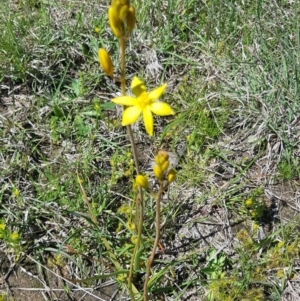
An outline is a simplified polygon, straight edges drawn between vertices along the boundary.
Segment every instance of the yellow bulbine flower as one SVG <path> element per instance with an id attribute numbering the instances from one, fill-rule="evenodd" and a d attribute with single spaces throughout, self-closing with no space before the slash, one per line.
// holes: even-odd
<path id="1" fill-rule="evenodd" d="M 146 177 L 140 174 L 136 176 L 136 184 L 146 189 L 150 188 L 149 187 L 149 183 Z"/>
<path id="2" fill-rule="evenodd" d="M 142 112 L 145 126 L 147 132 L 151 137 L 153 134 L 153 117 L 152 113 L 161 116 L 165 116 L 175 114 L 171 107 L 167 104 L 163 102 L 158 102 L 156 101 L 163 93 L 167 85 L 165 84 L 149 92 L 147 92 L 146 88 L 143 82 L 138 78 L 134 77 L 132 81 L 131 86 L 132 91 L 136 98 L 129 96 L 123 96 L 112 99 L 112 102 L 129 107 L 123 111 L 122 125 L 126 126 L 130 124 L 135 123 L 141 114 Z"/>
<path id="3" fill-rule="evenodd" d="M 110 57 L 106 50 L 102 48 L 101 47 L 98 51 L 98 56 L 99 62 L 103 70 L 107 75 L 112 76 L 113 72 L 113 65 Z"/>

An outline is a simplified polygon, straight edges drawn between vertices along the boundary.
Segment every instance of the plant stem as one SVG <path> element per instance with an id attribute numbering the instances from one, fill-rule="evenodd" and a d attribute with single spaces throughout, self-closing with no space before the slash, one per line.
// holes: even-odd
<path id="1" fill-rule="evenodd" d="M 144 297 L 143 301 L 148 301 L 148 284 L 150 276 L 151 268 L 151 267 L 153 263 L 157 247 L 159 242 L 160 236 L 160 206 L 162 194 L 164 190 L 164 185 L 162 180 L 160 184 L 159 190 L 156 197 L 156 220 L 155 222 L 156 234 L 151 254 L 148 260 L 147 265 L 147 269 L 144 284 Z"/>
<path id="2" fill-rule="evenodd" d="M 134 249 L 130 266 L 130 270 L 128 278 L 128 284 L 130 296 L 132 300 L 135 300 L 132 291 L 132 284 L 133 272 L 134 274 L 133 268 L 135 260 L 135 257 L 140 246 L 141 242 L 143 224 L 144 210 L 143 193 L 141 187 L 138 187 L 139 193 L 137 197 L 136 208 L 136 216 L 137 216 L 136 220 L 139 220 L 138 227 L 138 237 L 137 242 Z M 120 37 L 119 40 L 120 55 L 121 63 L 121 91 L 123 96 L 127 95 L 126 94 L 126 84 L 125 61 L 125 55 L 126 41 L 124 37 Z M 133 135 L 132 129 L 129 124 L 127 127 L 127 131 L 130 141 L 135 165 L 136 175 L 140 174 L 140 170 L 139 165 L 137 153 L 136 146 Z"/>
<path id="3" fill-rule="evenodd" d="M 126 94 L 126 82 L 125 63 L 125 40 L 122 36 L 120 39 L 119 37 L 119 42 L 121 61 L 121 80 L 120 78 L 121 84 L 121 91 L 123 96 L 127 95 Z M 132 151 L 134 159 L 136 172 L 138 175 L 140 172 L 139 164 L 138 160 L 136 146 L 133 135 L 131 126 L 129 124 L 127 127 L 127 130 L 130 141 L 132 147 Z"/>

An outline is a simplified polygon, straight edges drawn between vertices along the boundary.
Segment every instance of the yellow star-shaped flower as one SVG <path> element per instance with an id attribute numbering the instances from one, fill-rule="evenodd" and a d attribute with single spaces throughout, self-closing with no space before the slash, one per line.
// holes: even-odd
<path id="1" fill-rule="evenodd" d="M 165 84 L 149 92 L 147 92 L 145 84 L 138 78 L 134 77 L 131 84 L 131 88 L 133 93 L 136 97 L 127 96 L 123 96 L 112 99 L 114 103 L 126 106 L 126 107 L 123 113 L 122 124 L 124 126 L 130 125 L 137 121 L 141 113 L 143 114 L 143 118 L 145 126 L 147 132 L 151 137 L 153 134 L 153 117 L 152 113 L 161 116 L 165 116 L 175 114 L 171 107 L 167 104 L 163 102 L 158 102 L 156 101 L 163 93 L 167 85 Z"/>

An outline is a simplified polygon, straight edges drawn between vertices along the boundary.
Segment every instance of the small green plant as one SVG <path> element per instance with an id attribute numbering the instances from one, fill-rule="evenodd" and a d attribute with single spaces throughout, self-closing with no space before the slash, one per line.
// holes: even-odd
<path id="1" fill-rule="evenodd" d="M 300 177 L 300 173 L 299 160 L 293 156 L 293 155 L 288 152 L 285 152 L 287 153 L 283 156 L 278 165 L 278 169 L 280 176 L 281 177 L 285 180 L 290 180 L 294 178 L 298 178 Z"/>
<path id="2" fill-rule="evenodd" d="M 209 254 L 206 259 L 207 262 L 206 267 L 203 268 L 202 271 L 207 277 L 210 288 L 210 290 L 209 294 L 207 298 L 208 301 L 212 301 L 216 299 L 216 291 L 215 287 L 219 285 L 219 281 L 225 277 L 226 273 L 224 272 L 224 268 L 226 263 L 227 255 L 222 252 L 218 254 L 216 249 L 214 249 L 209 252 Z"/>
<path id="3" fill-rule="evenodd" d="M 252 191 L 252 192 L 249 197 L 245 200 L 244 205 L 246 208 L 246 210 L 249 214 L 254 220 L 258 220 L 263 216 L 264 212 L 266 209 L 266 205 L 263 199 L 262 200 L 263 189 L 260 187 Z"/>
<path id="4" fill-rule="evenodd" d="M 22 249 L 21 246 L 21 239 L 20 235 L 18 231 L 13 231 L 7 228 L 6 223 L 4 219 L 3 219 L 1 220 L 0 221 L 0 240 L 1 240 L 6 243 L 8 248 L 8 252 L 9 252 L 15 255 L 16 261 L 18 261 L 20 257 Z"/>

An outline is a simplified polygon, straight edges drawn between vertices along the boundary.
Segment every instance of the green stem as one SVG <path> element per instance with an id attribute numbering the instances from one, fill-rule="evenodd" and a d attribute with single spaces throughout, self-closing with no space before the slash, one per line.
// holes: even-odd
<path id="1" fill-rule="evenodd" d="M 136 253 L 140 246 L 141 242 L 143 224 L 144 210 L 144 206 L 142 188 L 138 187 L 139 191 L 138 199 L 136 203 L 136 215 L 139 221 L 138 226 L 138 237 L 137 242 L 134 249 L 130 266 L 130 269 L 128 277 L 128 284 L 130 296 L 132 300 L 136 300 L 135 299 L 132 292 L 132 281 L 134 272 L 133 269 Z M 125 61 L 125 56 L 126 42 L 124 37 L 119 37 L 119 43 L 121 62 L 121 91 L 123 96 L 127 95 L 126 94 L 126 84 Z M 136 146 L 133 135 L 132 129 L 130 125 L 127 126 L 127 131 L 130 141 L 132 149 L 133 156 L 135 164 L 136 174 L 140 174 L 140 170 L 139 165 L 137 153 Z"/>
<path id="2" fill-rule="evenodd" d="M 162 180 L 160 184 L 159 190 L 156 197 L 156 220 L 155 222 L 156 234 L 151 254 L 148 260 L 146 274 L 144 284 L 144 297 L 143 301 L 148 301 L 148 284 L 150 276 L 151 271 L 151 267 L 153 263 L 157 247 L 159 242 L 160 236 L 160 207 L 161 199 L 164 189 L 164 185 Z"/>
<path id="3" fill-rule="evenodd" d="M 120 78 L 121 84 L 121 91 L 123 96 L 127 95 L 126 94 L 126 82 L 125 63 L 125 40 L 122 36 L 120 39 L 119 37 L 119 42 L 121 61 L 121 80 Z M 133 135 L 131 126 L 129 124 L 127 127 L 127 130 L 132 148 L 132 151 L 134 159 L 136 172 L 138 174 L 140 174 L 139 162 L 138 161 L 136 146 Z"/>

